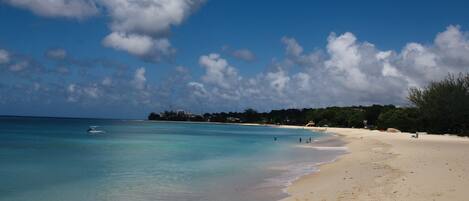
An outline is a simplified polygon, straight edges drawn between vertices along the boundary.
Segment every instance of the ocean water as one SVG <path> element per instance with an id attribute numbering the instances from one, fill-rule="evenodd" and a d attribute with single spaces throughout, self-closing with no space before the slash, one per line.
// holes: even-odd
<path id="1" fill-rule="evenodd" d="M 325 135 L 302 129 L 290 129 L 255 126 L 225 125 L 201 123 L 180 123 L 116 120 L 32 118 L 0 117 L 0 201 L 82 201 L 86 200 L 103 201 L 218 201 L 250 201 L 277 200 L 287 195 L 281 190 L 297 177 L 315 171 L 313 164 L 332 160 L 344 151 L 334 150 L 318 150 L 299 147 L 298 138 L 310 138 L 317 139 Z M 86 131 L 91 125 L 98 125 L 100 129 L 107 132 L 102 135 L 89 135 Z"/>

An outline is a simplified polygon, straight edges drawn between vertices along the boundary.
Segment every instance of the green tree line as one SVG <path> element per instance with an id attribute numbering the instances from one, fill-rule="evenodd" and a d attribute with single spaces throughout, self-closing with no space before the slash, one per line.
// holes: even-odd
<path id="1" fill-rule="evenodd" d="M 159 114 L 151 113 L 147 119 L 154 120 L 185 121 L 205 121 L 216 122 L 249 123 L 296 125 L 305 125 L 311 122 L 318 126 L 361 128 L 365 127 L 373 129 L 380 129 L 395 128 L 400 130 L 409 132 L 424 131 L 437 134 L 441 134 L 448 133 L 469 136 L 469 74 L 460 74 L 458 75 L 448 75 L 444 80 L 436 82 L 432 82 L 427 86 L 423 88 L 410 88 L 408 96 L 411 106 L 407 107 L 397 107 L 393 105 L 382 105 L 360 106 L 315 108 L 273 110 L 269 112 L 259 112 L 250 108 L 242 112 L 231 112 L 209 113 L 201 115 L 194 115 L 183 112 L 166 111 Z"/>

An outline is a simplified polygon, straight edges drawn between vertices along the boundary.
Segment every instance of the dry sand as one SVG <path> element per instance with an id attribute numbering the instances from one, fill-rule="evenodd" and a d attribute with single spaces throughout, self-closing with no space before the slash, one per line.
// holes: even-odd
<path id="1" fill-rule="evenodd" d="M 306 200 L 310 201 L 359 200 L 371 200 L 382 201 L 386 200 L 407 201 L 430 201 L 434 200 L 449 201 L 469 201 L 469 139 L 452 136 L 422 135 L 417 139 L 411 138 L 409 133 L 390 133 L 360 129 L 327 128 L 327 132 L 331 132 L 341 135 L 347 143 L 349 153 L 340 157 L 336 162 L 320 165 L 320 172 L 305 176 L 294 182 L 287 190 L 291 196 L 282 201 L 289 201 Z"/>

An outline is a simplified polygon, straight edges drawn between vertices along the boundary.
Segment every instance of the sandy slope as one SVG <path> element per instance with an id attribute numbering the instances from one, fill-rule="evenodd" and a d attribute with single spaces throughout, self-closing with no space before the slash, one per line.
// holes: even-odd
<path id="1" fill-rule="evenodd" d="M 333 163 L 322 165 L 319 173 L 313 174 L 301 178 L 287 189 L 291 196 L 283 201 L 300 200 L 374 200 L 378 201 L 387 200 L 411 201 L 416 200 L 428 201 L 437 200 L 447 201 L 452 200 L 469 200 L 469 139 L 452 136 L 423 135 L 418 139 L 411 139 L 409 134 L 402 133 L 396 134 L 358 129 L 328 128 L 327 132 L 333 132 L 344 136 L 344 140 L 348 142 L 347 146 L 350 152 Z"/>

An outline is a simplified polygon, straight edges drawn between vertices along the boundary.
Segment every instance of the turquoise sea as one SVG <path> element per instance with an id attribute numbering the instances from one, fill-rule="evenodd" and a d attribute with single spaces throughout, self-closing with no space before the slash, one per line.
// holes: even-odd
<path id="1" fill-rule="evenodd" d="M 299 147 L 298 138 L 310 138 L 317 139 L 325 135 L 302 129 L 290 129 L 259 126 L 246 126 L 221 124 L 156 122 L 124 120 L 73 119 L 9 117 L 0 117 L 0 201 L 7 201 L 151 201 L 250 201 L 277 200 L 287 195 L 281 190 L 297 177 L 315 171 L 313 164 L 332 160 L 343 152 L 330 150 L 326 151 Z M 86 131 L 88 127 L 95 125 L 107 133 L 100 135 L 89 135 Z"/>

